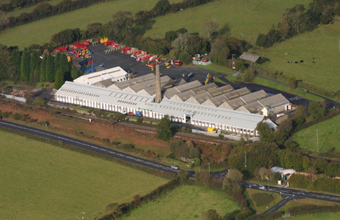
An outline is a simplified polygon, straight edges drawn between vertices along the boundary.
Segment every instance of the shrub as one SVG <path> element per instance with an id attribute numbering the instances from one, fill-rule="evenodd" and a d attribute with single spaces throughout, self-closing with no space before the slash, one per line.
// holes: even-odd
<path id="1" fill-rule="evenodd" d="M 14 119 L 16 120 L 20 120 L 21 118 L 21 114 L 15 113 L 13 116 Z"/>
<path id="2" fill-rule="evenodd" d="M 137 117 L 137 124 L 140 125 L 143 123 L 143 118 L 139 117 L 138 119 Z"/>
<path id="3" fill-rule="evenodd" d="M 274 197 L 271 195 L 264 193 L 255 193 L 257 194 L 253 194 L 252 197 L 253 201 L 255 202 L 256 206 L 265 206 L 267 205 L 274 200 Z"/>
<path id="4" fill-rule="evenodd" d="M 134 145 L 132 144 L 124 144 L 123 147 L 125 150 L 132 150 L 134 147 Z"/>
<path id="5" fill-rule="evenodd" d="M 224 137 L 224 135 L 220 134 L 219 133 L 218 137 L 221 141 Z"/>
<path id="6" fill-rule="evenodd" d="M 0 112 L 0 115 L 4 118 L 8 118 L 9 117 L 9 113 L 7 112 Z"/>

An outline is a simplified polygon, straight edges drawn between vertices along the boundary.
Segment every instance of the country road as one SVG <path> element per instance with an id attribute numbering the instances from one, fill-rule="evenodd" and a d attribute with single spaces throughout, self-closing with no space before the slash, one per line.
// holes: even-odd
<path id="1" fill-rule="evenodd" d="M 321 200 L 332 202 L 340 203 L 340 196 L 328 194 L 312 192 L 302 190 L 292 189 L 288 188 L 271 186 L 248 182 L 243 181 L 239 183 L 241 187 L 265 191 L 268 192 L 278 193 L 282 196 L 282 200 L 272 207 L 271 207 L 261 214 L 266 214 L 274 212 L 278 210 L 282 207 L 288 202 L 292 200 L 298 199 L 302 199 L 307 198 Z M 265 188 L 260 189 L 261 186 Z"/>

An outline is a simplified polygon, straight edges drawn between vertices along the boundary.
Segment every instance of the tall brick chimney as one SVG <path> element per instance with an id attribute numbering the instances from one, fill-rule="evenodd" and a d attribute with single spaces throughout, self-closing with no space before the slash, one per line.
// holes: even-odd
<path id="1" fill-rule="evenodd" d="M 156 68 L 156 97 L 155 101 L 158 103 L 162 100 L 161 87 L 160 73 L 159 69 L 159 65 L 157 63 Z"/>

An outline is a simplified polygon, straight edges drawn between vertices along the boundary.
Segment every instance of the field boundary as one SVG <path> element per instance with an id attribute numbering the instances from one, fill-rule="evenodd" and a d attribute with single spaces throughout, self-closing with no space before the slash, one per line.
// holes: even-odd
<path id="1" fill-rule="evenodd" d="M 175 176 L 175 174 L 150 168 L 126 161 L 118 158 L 112 157 L 99 153 L 81 148 L 68 144 L 64 143 L 61 141 L 57 141 L 47 138 L 17 130 L 0 126 L 0 130 L 25 137 L 34 140 L 49 144 L 54 146 L 59 147 L 73 151 L 100 158 L 106 160 L 118 163 L 119 164 L 141 171 L 168 179 L 173 179 Z"/>

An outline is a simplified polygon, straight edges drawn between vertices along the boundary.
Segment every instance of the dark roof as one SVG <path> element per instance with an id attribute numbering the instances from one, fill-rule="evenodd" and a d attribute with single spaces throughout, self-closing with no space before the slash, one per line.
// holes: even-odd
<path id="1" fill-rule="evenodd" d="M 255 63 L 255 62 L 261 57 L 255 54 L 247 53 L 249 52 L 244 52 L 240 57 L 241 59 L 253 62 Z"/>

